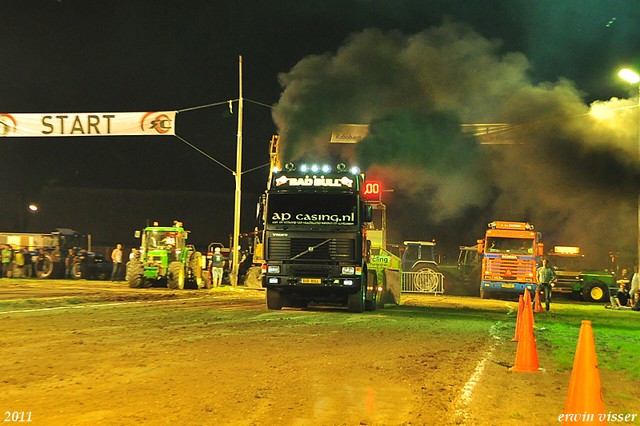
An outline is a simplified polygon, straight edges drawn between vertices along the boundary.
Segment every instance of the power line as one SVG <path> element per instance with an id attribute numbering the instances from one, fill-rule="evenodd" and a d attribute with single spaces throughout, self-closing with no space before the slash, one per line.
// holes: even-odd
<path id="1" fill-rule="evenodd" d="M 233 174 L 235 175 L 235 171 L 234 171 L 219 161 L 195 146 L 181 137 L 177 135 L 173 135 L 177 138 L 197 151 L 216 163 L 229 171 Z"/>

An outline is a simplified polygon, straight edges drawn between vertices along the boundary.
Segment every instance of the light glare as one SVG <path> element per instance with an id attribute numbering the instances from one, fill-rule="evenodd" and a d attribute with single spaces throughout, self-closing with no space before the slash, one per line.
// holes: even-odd
<path id="1" fill-rule="evenodd" d="M 620 71 L 618 75 L 623 79 L 629 82 L 634 84 L 639 82 L 640 80 L 640 76 L 639 76 L 635 73 L 633 71 L 626 69 L 624 69 Z"/>

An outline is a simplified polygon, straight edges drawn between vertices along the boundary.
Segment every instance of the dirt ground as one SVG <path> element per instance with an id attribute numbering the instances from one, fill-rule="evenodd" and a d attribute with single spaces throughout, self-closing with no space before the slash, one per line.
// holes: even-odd
<path id="1" fill-rule="evenodd" d="M 452 335 L 427 330 L 419 313 L 427 307 L 442 308 L 479 307 L 506 312 L 517 307 L 516 303 L 459 297 L 403 296 L 403 305 L 358 315 L 339 308 L 266 310 L 263 291 L 224 288 L 211 290 L 128 289 L 124 283 L 62 281 L 0 280 L 0 408 L 5 422 L 14 412 L 29 414 L 33 425 L 494 425 L 553 425 L 563 411 L 571 372 L 557 372 L 549 359 L 549 348 L 539 344 L 540 365 L 547 370 L 540 373 L 510 373 L 507 368 L 514 364 L 516 345 L 504 338 L 505 323 L 500 334 L 491 326 L 483 333 Z M 637 382 L 627 381 L 616 372 L 601 372 L 606 410 L 616 413 L 640 413 L 640 392 Z"/>

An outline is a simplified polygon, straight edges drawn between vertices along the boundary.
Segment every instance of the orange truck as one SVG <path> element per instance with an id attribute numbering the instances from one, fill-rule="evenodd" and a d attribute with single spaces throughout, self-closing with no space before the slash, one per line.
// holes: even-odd
<path id="1" fill-rule="evenodd" d="M 489 299 L 493 293 L 524 293 L 526 288 L 533 292 L 537 283 L 536 273 L 540 258 L 544 252 L 544 245 L 540 242 L 541 233 L 534 231 L 533 225 L 523 222 L 494 221 L 489 223 L 484 239 L 478 240 L 478 252 L 482 254 L 482 266 L 480 288 L 481 299 Z"/>

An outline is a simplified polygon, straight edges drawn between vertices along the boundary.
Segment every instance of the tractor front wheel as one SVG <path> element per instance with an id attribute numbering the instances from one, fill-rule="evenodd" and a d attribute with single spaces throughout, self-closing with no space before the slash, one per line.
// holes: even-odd
<path id="1" fill-rule="evenodd" d="M 182 262 L 175 261 L 170 263 L 168 267 L 167 278 L 167 284 L 168 288 L 173 289 L 184 289 L 185 279 L 185 273 L 184 268 Z"/>
<path id="2" fill-rule="evenodd" d="M 136 260 L 130 260 L 126 265 L 126 276 L 125 278 L 128 283 L 130 288 L 139 288 L 143 287 L 143 281 L 144 269 L 143 265 L 140 261 Z"/>

